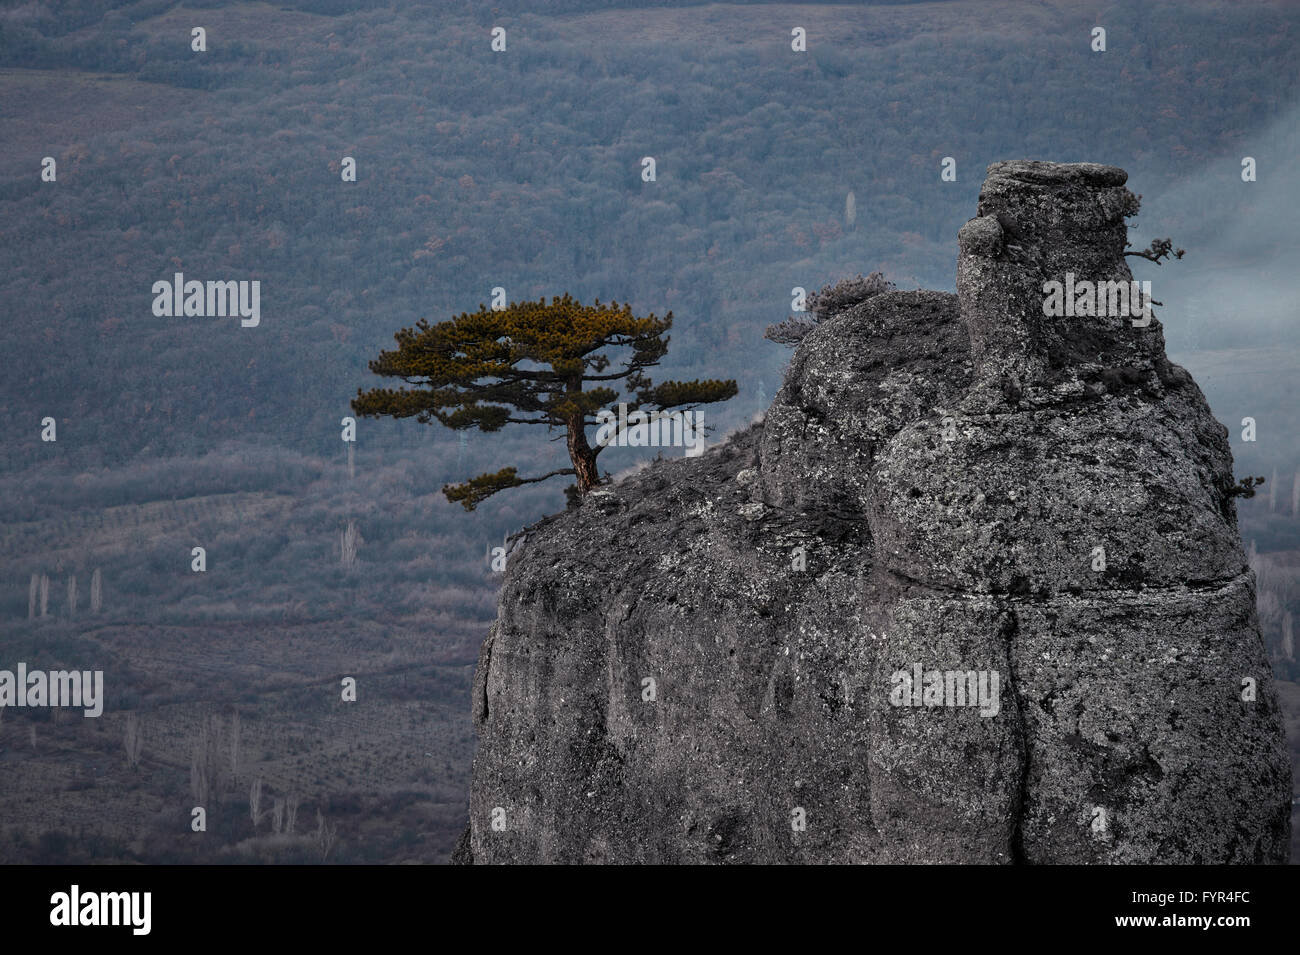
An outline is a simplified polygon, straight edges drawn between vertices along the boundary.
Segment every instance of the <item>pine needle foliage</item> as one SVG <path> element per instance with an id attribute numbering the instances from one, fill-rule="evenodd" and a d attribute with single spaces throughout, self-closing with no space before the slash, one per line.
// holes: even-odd
<path id="1" fill-rule="evenodd" d="M 396 333 L 397 348 L 381 352 L 368 366 L 376 375 L 403 380 L 409 388 L 381 387 L 359 392 L 351 402 L 355 414 L 371 417 L 415 418 L 424 425 L 436 422 L 457 431 L 497 432 L 509 424 L 538 425 L 562 431 L 572 466 L 531 477 L 521 477 L 515 467 L 507 467 L 443 488 L 444 496 L 471 511 L 496 492 L 562 475 L 574 475 L 579 498 L 601 483 L 595 460 L 605 446 L 589 444 L 585 428 L 596 424 L 596 412 L 612 406 L 626 390 L 628 411 L 686 410 L 733 397 L 738 391 L 734 380 L 665 381 L 655 386 L 646 373 L 666 356 L 673 315 L 636 317 L 628 305 L 614 302 L 584 305 L 566 293 L 563 297 L 516 302 L 496 311 L 485 306 L 435 324 L 425 319 Z"/>

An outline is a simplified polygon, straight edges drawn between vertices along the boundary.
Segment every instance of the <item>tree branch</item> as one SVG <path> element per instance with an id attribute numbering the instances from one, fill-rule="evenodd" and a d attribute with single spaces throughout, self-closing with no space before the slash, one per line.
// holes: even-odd
<path id="1" fill-rule="evenodd" d="M 1124 252 L 1124 256 L 1134 256 L 1143 258 L 1161 265 L 1163 259 L 1171 256 L 1176 259 L 1181 259 L 1186 251 L 1182 249 L 1174 250 L 1173 244 L 1170 238 L 1154 239 L 1146 249 Z"/>
<path id="2" fill-rule="evenodd" d="M 519 484 L 536 483 L 546 480 L 553 476 L 564 475 L 573 475 L 577 473 L 574 468 L 565 468 L 552 471 L 538 477 L 530 478 L 517 479 Z"/>

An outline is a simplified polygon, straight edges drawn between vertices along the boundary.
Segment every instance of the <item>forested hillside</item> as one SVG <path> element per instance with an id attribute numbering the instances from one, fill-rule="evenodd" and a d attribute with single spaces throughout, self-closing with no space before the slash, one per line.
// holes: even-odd
<path id="1" fill-rule="evenodd" d="M 4 97 L 3 241 L 11 256 L 0 290 L 9 317 L 0 332 L 15 378 L 3 397 L 5 418 L 17 427 L 2 451 L 11 467 L 48 459 L 29 423 L 51 414 L 65 423 L 60 457 L 79 466 L 122 463 L 137 454 L 205 453 L 223 439 L 251 436 L 308 453 L 332 450 L 346 399 L 368 380 L 365 363 L 400 325 L 475 308 L 498 285 L 513 299 L 555 294 L 627 299 L 638 309 L 676 312 L 672 374 L 742 378 L 727 424 L 758 411 L 786 356 L 760 340 L 761 327 L 788 309 L 791 289 L 881 267 L 903 286 L 951 287 L 951 240 L 990 160 L 1016 155 L 1118 162 L 1149 198 L 1209 169 L 1218 182 L 1213 208 L 1147 206 L 1141 227 L 1191 245 L 1203 215 L 1240 216 L 1261 193 L 1237 188 L 1239 159 L 1282 114 L 1295 89 L 1294 15 L 1284 6 L 1249 5 L 1249 17 L 1219 5 L 1189 15 L 1186 5 L 966 4 L 659 7 L 555 16 L 502 12 L 508 50 L 494 54 L 484 16 L 417 6 L 331 15 L 263 4 L 179 5 L 154 2 L 53 12 L 37 3 L 6 11 L 0 50 Z M 151 284 L 178 271 L 195 278 L 260 278 L 264 322 L 254 331 L 228 321 L 153 317 Z M 1108 52 L 1092 53 L 1087 34 L 1095 20 L 1108 28 Z M 393 429 L 367 423 L 360 450 L 377 446 Z M 790 51 L 790 26 L 807 26 L 809 52 Z M 58 160 L 58 183 L 40 181 L 41 157 Z M 189 50 L 193 25 L 206 27 L 208 52 Z M 940 182 L 942 157 L 957 159 L 957 182 Z M 357 159 L 357 182 L 340 181 L 342 157 Z M 657 182 L 642 182 L 641 157 L 655 157 Z M 856 196 L 856 224 L 843 215 L 849 191 Z M 1266 170 L 1290 157 L 1260 155 Z"/>

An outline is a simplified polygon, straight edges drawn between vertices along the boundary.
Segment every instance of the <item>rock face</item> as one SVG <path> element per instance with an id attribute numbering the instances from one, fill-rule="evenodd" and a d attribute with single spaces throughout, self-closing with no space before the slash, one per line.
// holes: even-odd
<path id="1" fill-rule="evenodd" d="M 1018 161 L 990 165 L 976 217 L 959 230 L 958 293 L 889 292 L 843 310 L 804 338 L 766 419 L 698 458 L 661 462 L 534 526 L 510 558 L 496 622 L 481 651 L 473 702 L 480 737 L 461 861 L 671 863 L 1265 863 L 1288 859 L 1291 781 L 1280 710 L 1256 621 L 1254 584 L 1237 536 L 1228 437 L 1187 372 L 1167 360 L 1159 321 L 1138 328 L 1128 316 L 1045 317 L 1045 281 L 1127 281 L 1124 214 L 1134 208 L 1120 168 Z"/>

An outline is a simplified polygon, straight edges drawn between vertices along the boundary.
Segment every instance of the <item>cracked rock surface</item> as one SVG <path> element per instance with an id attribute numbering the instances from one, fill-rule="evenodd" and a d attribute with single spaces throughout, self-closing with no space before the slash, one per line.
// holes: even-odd
<path id="1" fill-rule="evenodd" d="M 1049 280 L 1125 281 L 1126 173 L 1112 166 L 1016 161 L 990 165 L 976 216 L 959 231 L 958 294 L 891 291 L 842 310 L 806 336 L 765 419 L 698 458 L 663 461 L 530 528 L 525 544 L 511 554 L 495 622 L 481 652 L 473 698 L 478 737 L 468 828 L 455 857 L 459 862 L 764 863 L 1276 863 L 1288 860 L 1291 782 L 1281 714 L 1256 620 L 1254 584 L 1237 535 L 1228 437 L 1187 372 L 1166 360 L 1160 321 L 1136 328 L 1127 317 L 1045 318 L 1042 285 Z M 915 669 L 997 674 L 998 706 L 896 705 L 896 674 Z"/>

